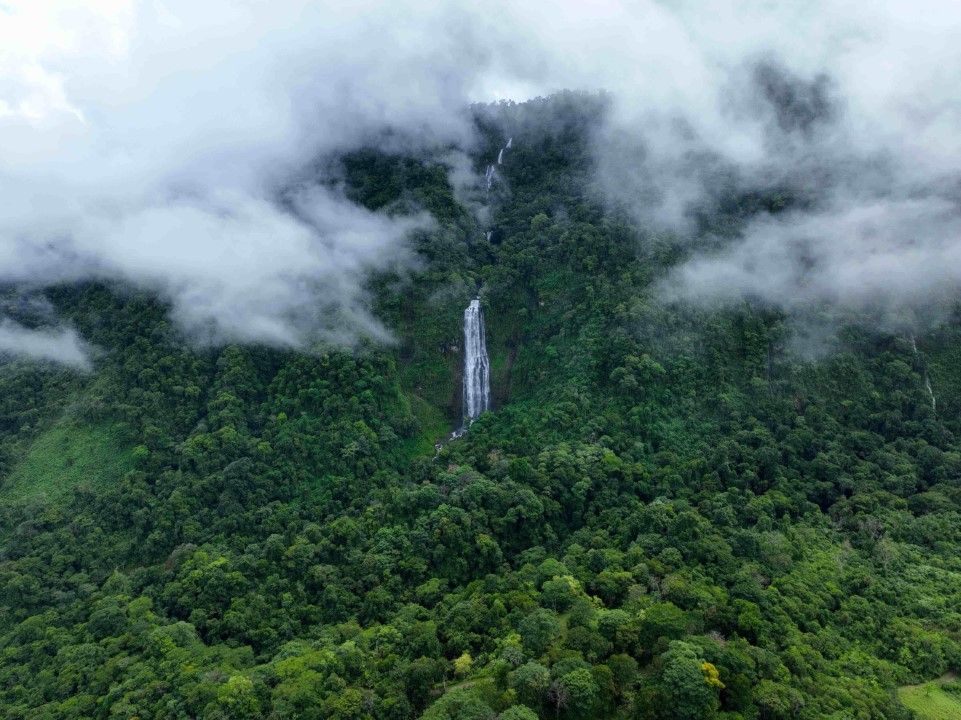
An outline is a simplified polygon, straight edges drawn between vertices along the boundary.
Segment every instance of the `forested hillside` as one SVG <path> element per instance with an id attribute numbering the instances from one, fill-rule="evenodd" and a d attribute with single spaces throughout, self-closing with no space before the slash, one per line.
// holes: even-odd
<path id="1" fill-rule="evenodd" d="M 961 669 L 961 314 L 918 336 L 886 329 L 867 317 L 815 317 L 833 336 L 808 353 L 800 319 L 751 300 L 710 309 L 663 300 L 656 283 L 695 248 L 724 242 L 754 213 L 779 212 L 797 199 L 780 193 L 721 187 L 719 210 L 700 219 L 692 239 L 651 232 L 598 200 L 588 146 L 604 100 L 565 93 L 542 101 L 475 108 L 482 143 L 470 155 L 479 176 L 510 135 L 515 140 L 488 198 L 462 196 L 439 159 L 371 151 L 341 157 L 339 173 L 352 199 L 393 216 L 428 211 L 436 222 L 410 236 L 417 268 L 370 276 L 368 302 L 393 339 L 291 351 L 257 345 L 199 346 L 182 333 L 157 295 L 111 283 L 62 284 L 44 295 L 97 351 L 90 373 L 16 359 L 0 367 L 0 718 L 30 720 L 97 718 L 533 720 L 537 718 L 680 720 L 910 719 L 896 691 Z M 461 422 L 461 318 L 466 303 L 479 291 L 485 308 L 495 409 L 475 422 L 465 436 L 434 449 Z M 475 214 L 480 202 L 491 211 L 491 237 Z M 961 686 L 947 680 L 944 694 L 961 699 Z"/>

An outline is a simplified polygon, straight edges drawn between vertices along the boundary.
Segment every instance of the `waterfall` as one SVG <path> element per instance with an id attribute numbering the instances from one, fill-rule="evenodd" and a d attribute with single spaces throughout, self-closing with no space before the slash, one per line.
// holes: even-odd
<path id="1" fill-rule="evenodd" d="M 464 312 L 464 361 L 463 384 L 463 425 L 453 432 L 450 439 L 456 439 L 464 435 L 473 420 L 490 409 L 490 367 L 486 344 L 484 320 L 479 298 L 474 298 Z M 509 137 L 505 146 L 498 153 L 496 163 L 487 165 L 485 172 L 485 181 L 488 197 L 497 176 L 496 166 L 503 165 L 504 152 L 511 149 L 513 138 Z M 492 239 L 493 231 L 488 229 L 484 235 L 489 243 Z M 437 448 L 443 447 L 443 443 L 438 443 Z"/>
<path id="2" fill-rule="evenodd" d="M 463 385 L 463 415 L 465 428 L 482 413 L 490 409 L 490 368 L 486 345 L 484 320 L 479 298 L 475 298 L 464 311 L 464 362 Z"/>
<path id="3" fill-rule="evenodd" d="M 936 412 L 937 408 L 936 400 L 927 370 L 926 365 L 923 361 L 918 350 L 915 338 L 911 333 L 910 340 L 912 350 L 916 360 L 921 363 L 924 386 L 926 391 L 933 411 Z"/>

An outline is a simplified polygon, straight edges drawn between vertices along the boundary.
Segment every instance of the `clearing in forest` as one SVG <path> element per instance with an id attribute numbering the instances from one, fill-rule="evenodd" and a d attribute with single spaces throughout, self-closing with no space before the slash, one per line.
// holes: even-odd
<path id="1" fill-rule="evenodd" d="M 958 720 L 961 716 L 961 688 L 957 691 L 948 692 L 945 687 L 949 682 L 957 687 L 957 678 L 950 674 L 936 680 L 917 685 L 905 686 L 899 689 L 899 696 L 903 704 L 917 714 L 920 720 Z"/>

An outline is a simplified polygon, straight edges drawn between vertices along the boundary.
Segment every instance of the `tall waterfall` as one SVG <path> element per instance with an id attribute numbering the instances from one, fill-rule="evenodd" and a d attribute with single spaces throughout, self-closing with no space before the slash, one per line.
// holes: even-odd
<path id="1" fill-rule="evenodd" d="M 486 345 L 484 320 L 479 298 L 475 298 L 464 311 L 464 362 L 463 385 L 463 406 L 464 428 L 482 413 L 490 409 L 490 368 Z"/>
<path id="2" fill-rule="evenodd" d="M 484 320 L 479 298 L 474 298 L 464 312 L 463 425 L 453 432 L 450 439 L 455 439 L 463 436 L 474 419 L 490 409 L 490 367 L 486 344 Z M 486 168 L 484 177 L 489 203 L 491 190 L 498 177 L 495 164 L 489 164 Z M 505 152 L 512 148 L 513 137 L 509 137 L 505 146 L 498 151 L 496 166 L 503 165 Z M 491 243 L 493 231 L 489 229 L 485 233 L 486 240 Z M 437 448 L 443 447 L 443 443 L 438 443 Z"/>

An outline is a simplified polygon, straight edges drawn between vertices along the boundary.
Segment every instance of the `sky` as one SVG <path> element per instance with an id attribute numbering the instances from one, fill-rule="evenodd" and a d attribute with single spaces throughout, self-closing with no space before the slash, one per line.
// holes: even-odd
<path id="1" fill-rule="evenodd" d="M 408 235 L 431 226 L 430 217 L 393 218 L 358 207 L 345 198 L 334 178 L 306 174 L 313 161 L 372 144 L 416 153 L 453 145 L 469 151 L 474 140 L 466 111 L 471 102 L 528 98 L 563 89 L 608 91 L 612 110 L 593 138 L 597 190 L 602 200 L 629 212 L 641 226 L 687 238 L 693 231 L 692 211 L 711 207 L 725 182 L 745 189 L 783 187 L 806 199 L 802 209 L 753 219 L 739 236 L 711 254 L 697 252 L 661 282 L 659 293 L 668 300 L 714 305 L 750 297 L 797 312 L 813 306 L 876 311 L 896 325 L 927 322 L 954 299 L 961 282 L 957 168 L 961 167 L 960 5 L 946 0 L 801 1 L 723 0 L 492 2 L 232 0 L 0 0 L 0 282 L 37 290 L 57 282 L 91 279 L 117 281 L 161 294 L 181 329 L 197 343 L 252 342 L 299 348 L 321 339 L 350 345 L 363 337 L 388 342 L 390 335 L 369 312 L 362 282 L 371 270 L 411 268 Z M 56 360 L 81 368 L 90 362 L 83 343 L 68 326 L 31 330 L 5 318 L 0 326 L 0 352 Z M 294 202 L 278 202 L 282 188 Z"/>

